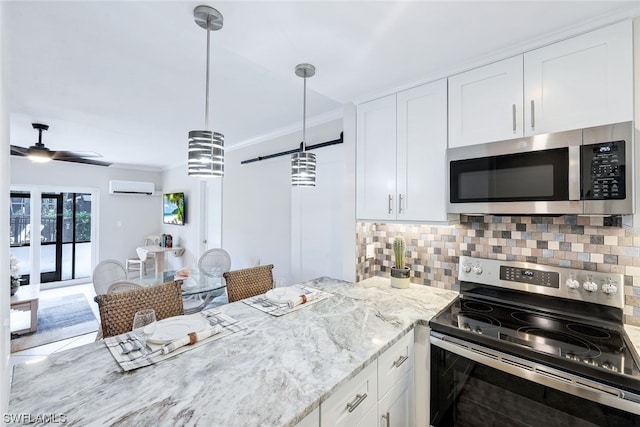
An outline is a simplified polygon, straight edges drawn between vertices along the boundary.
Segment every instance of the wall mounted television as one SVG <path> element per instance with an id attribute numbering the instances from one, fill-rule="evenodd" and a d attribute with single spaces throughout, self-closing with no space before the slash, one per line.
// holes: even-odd
<path id="1" fill-rule="evenodd" d="M 183 192 L 175 192 L 173 193 L 167 193 L 163 194 L 163 224 L 183 225 L 186 223 L 185 196 Z"/>

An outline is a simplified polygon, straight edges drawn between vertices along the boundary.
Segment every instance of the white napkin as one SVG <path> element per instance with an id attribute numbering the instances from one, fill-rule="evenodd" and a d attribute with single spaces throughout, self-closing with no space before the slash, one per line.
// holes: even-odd
<path id="1" fill-rule="evenodd" d="M 307 295 L 301 295 L 295 298 L 288 301 L 288 307 L 291 309 L 298 305 L 302 304 L 306 302 L 311 301 L 319 297 L 320 296 L 320 292 L 319 291 L 315 291 Z M 305 298 L 302 297 L 304 296 Z"/>
<path id="2" fill-rule="evenodd" d="M 187 335 L 179 339 L 175 340 L 170 343 L 165 345 L 161 350 L 162 354 L 167 354 L 179 348 L 190 344 L 191 340 L 190 336 Z M 221 332 L 223 328 L 220 325 L 216 325 L 211 328 L 206 329 L 196 333 L 196 342 L 201 341 L 209 337 L 217 334 Z"/>

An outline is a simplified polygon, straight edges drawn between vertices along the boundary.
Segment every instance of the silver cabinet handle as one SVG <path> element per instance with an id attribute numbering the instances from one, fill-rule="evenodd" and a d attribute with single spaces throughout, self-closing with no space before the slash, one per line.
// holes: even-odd
<path id="1" fill-rule="evenodd" d="M 517 125 L 516 118 L 516 104 L 512 104 L 512 124 L 513 132 L 515 135 L 517 128 L 516 130 Z"/>
<path id="2" fill-rule="evenodd" d="M 355 398 L 353 402 L 347 403 L 346 407 L 350 413 L 354 411 L 366 398 L 367 397 L 367 393 L 362 393 L 364 394 L 356 394 Z"/>
<path id="3" fill-rule="evenodd" d="M 390 215 L 393 211 L 393 197 L 390 193 L 388 196 L 388 212 Z"/>
<path id="4" fill-rule="evenodd" d="M 531 128 L 534 129 L 535 127 L 535 101 L 533 100 L 531 100 Z"/>
<path id="5" fill-rule="evenodd" d="M 388 412 L 387 411 L 385 415 L 382 415 L 382 419 L 385 420 L 386 420 L 386 427 L 390 427 L 390 413 Z"/>
<path id="6" fill-rule="evenodd" d="M 402 355 L 397 360 L 393 362 L 393 366 L 397 368 L 401 366 L 407 359 L 408 361 L 408 356 Z"/>
<path id="7" fill-rule="evenodd" d="M 401 214 L 403 213 L 403 200 L 404 198 L 402 194 L 399 194 L 398 199 L 399 197 L 399 202 L 398 213 Z"/>

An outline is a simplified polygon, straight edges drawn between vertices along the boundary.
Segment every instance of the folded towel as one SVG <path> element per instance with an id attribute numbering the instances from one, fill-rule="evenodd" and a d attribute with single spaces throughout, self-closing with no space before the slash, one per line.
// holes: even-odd
<path id="1" fill-rule="evenodd" d="M 297 297 L 293 299 L 288 301 L 288 307 L 291 309 L 298 305 L 303 304 L 309 301 L 311 301 L 319 297 L 321 293 L 319 292 L 321 291 L 314 291 L 309 294 L 305 295 L 304 294 Z"/>
<path id="2" fill-rule="evenodd" d="M 206 329 L 196 333 L 191 333 L 179 339 L 175 340 L 170 343 L 165 345 L 161 350 L 162 354 L 167 354 L 183 346 L 195 344 L 196 342 L 201 341 L 209 337 L 217 334 L 221 332 L 223 328 L 219 325 L 216 325 L 211 328 Z"/>
<path id="3" fill-rule="evenodd" d="M 191 276 L 191 271 L 190 269 L 185 267 L 177 271 L 175 275 L 175 279 L 182 279 L 187 278 Z"/>

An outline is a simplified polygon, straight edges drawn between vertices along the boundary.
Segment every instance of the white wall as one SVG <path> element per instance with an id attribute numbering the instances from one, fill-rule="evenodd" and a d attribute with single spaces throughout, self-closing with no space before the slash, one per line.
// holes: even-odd
<path id="1" fill-rule="evenodd" d="M 177 258 L 172 255 L 167 255 L 165 269 L 178 269 L 184 266 L 196 268 L 199 257 L 207 249 L 221 247 L 221 200 L 222 178 L 194 178 L 188 176 L 186 163 L 164 172 L 163 177 L 163 189 L 164 193 L 175 192 L 185 192 L 185 200 L 186 222 L 184 226 L 170 225 L 162 225 L 162 233 L 171 234 L 175 245 L 185 248 L 183 257 Z"/>
<path id="2" fill-rule="evenodd" d="M 6 95 L 7 82 L 6 67 L 6 35 L 3 29 L 7 27 L 4 22 L 4 2 L 0 2 L 0 148 L 0 195 L 0 199 L 8 202 L 10 177 L 9 170 L 9 118 Z M 8 409 L 9 392 L 10 388 L 9 379 L 10 334 L 9 323 L 9 295 L 6 283 L 2 281 L 4 288 L 0 294 L 0 353 L 1 357 L 0 372 L 0 414 L 5 414 Z M 9 239 L 8 228 L 4 226 L 0 235 L 0 269 L 2 277 L 9 278 Z M 2 204 L 3 208 L 0 211 L 0 224 L 9 224 L 7 204 Z"/>
<path id="3" fill-rule="evenodd" d="M 317 184 L 315 188 L 293 189 L 290 184 L 290 155 L 242 165 L 240 161 L 297 148 L 301 139 L 301 131 L 262 143 L 230 151 L 226 153 L 223 199 L 222 246 L 231 254 L 233 270 L 261 264 L 274 264 L 274 276 L 285 278 L 291 283 L 326 275 L 341 278 L 343 269 L 343 233 L 344 227 L 343 195 L 348 184 L 344 179 L 344 144 L 314 150 L 318 160 L 317 173 Z M 336 120 L 307 129 L 307 146 L 339 138 L 343 125 L 342 120 Z M 354 224 L 351 234 L 356 233 Z"/>
<path id="4" fill-rule="evenodd" d="M 11 186 L 41 189 L 53 188 L 64 191 L 71 191 L 83 188 L 97 189 L 99 193 L 98 202 L 98 229 L 96 239 L 98 243 L 96 260 L 115 259 L 124 263 L 127 257 L 137 257 L 135 250 L 147 234 L 161 234 L 162 214 L 161 196 L 129 195 L 110 195 L 108 190 L 109 180 L 148 181 L 154 182 L 157 190 L 161 190 L 162 181 L 160 172 L 141 171 L 109 167 L 104 167 L 56 161 L 43 164 L 34 164 L 25 158 L 11 156 Z"/>

